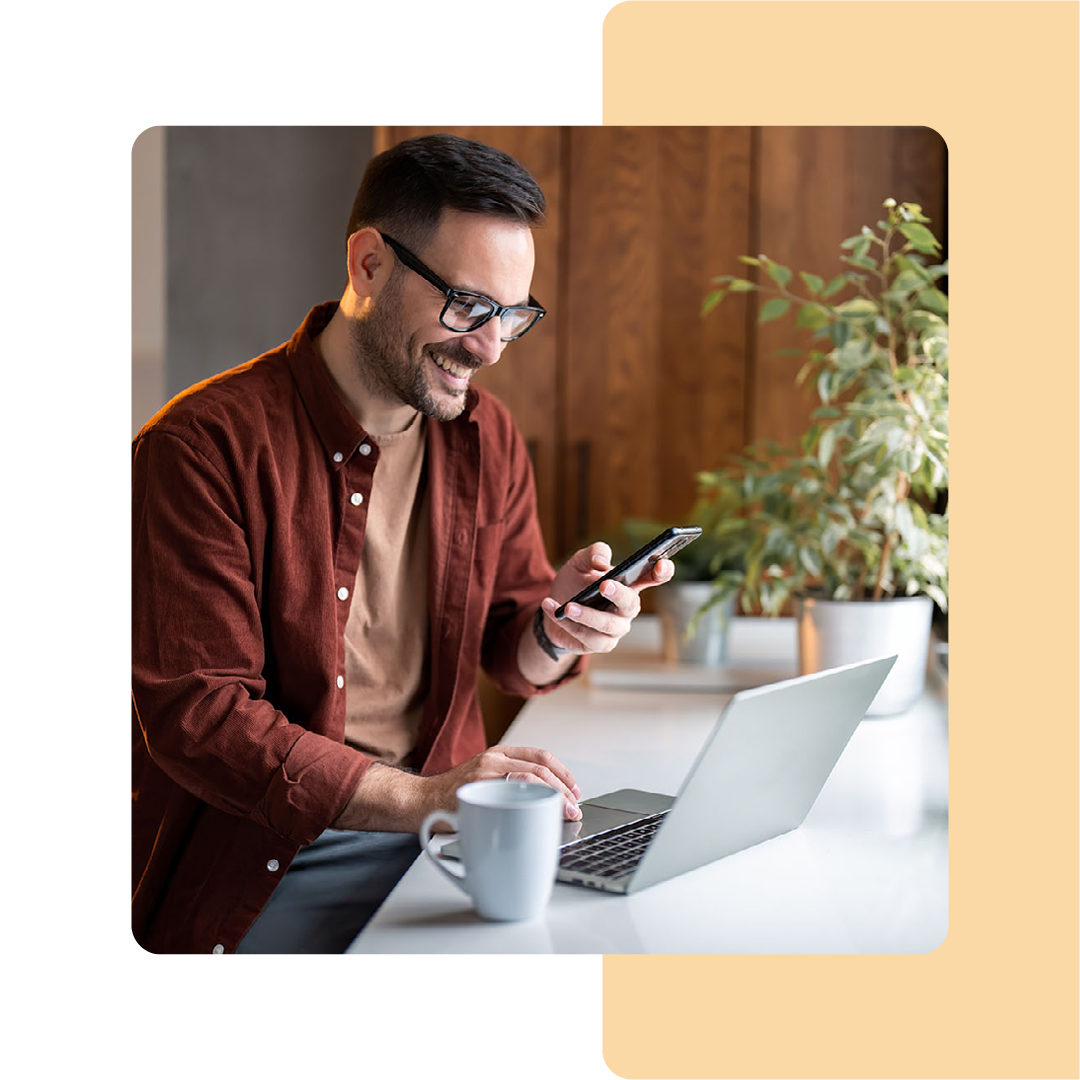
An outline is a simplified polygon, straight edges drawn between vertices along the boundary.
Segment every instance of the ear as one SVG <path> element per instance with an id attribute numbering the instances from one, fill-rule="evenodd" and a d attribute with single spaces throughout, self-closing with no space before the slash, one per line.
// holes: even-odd
<path id="1" fill-rule="evenodd" d="M 388 277 L 392 268 L 392 255 L 376 229 L 372 227 L 365 227 L 350 236 L 347 245 L 347 264 L 350 286 L 359 298 L 371 297 Z"/>

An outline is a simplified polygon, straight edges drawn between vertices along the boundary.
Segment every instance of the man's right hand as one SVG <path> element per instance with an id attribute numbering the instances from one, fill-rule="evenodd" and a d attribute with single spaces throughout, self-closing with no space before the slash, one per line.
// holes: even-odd
<path id="1" fill-rule="evenodd" d="M 550 752 L 536 748 L 496 745 L 448 771 L 430 776 L 420 776 L 376 763 L 368 769 L 342 814 L 333 824 L 333 828 L 363 831 L 387 831 L 418 832 L 423 819 L 433 810 L 455 810 L 457 789 L 466 783 L 488 779 L 508 780 L 547 784 L 564 794 L 564 819 L 571 821 L 581 820 L 582 814 L 577 802 L 581 792 L 571 772 Z"/>

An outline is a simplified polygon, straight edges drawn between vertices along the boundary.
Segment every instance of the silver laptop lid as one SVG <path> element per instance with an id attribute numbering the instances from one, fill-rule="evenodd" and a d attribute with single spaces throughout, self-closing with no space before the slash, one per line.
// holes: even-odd
<path id="1" fill-rule="evenodd" d="M 628 893 L 644 888 L 796 828 L 807 815 L 850 738 L 897 659 L 893 655 L 738 692 L 731 698 L 685 779 L 672 808 L 627 885 Z"/>

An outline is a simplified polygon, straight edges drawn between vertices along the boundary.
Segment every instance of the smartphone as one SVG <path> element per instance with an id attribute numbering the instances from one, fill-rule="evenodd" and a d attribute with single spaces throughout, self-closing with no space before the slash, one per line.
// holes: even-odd
<path id="1" fill-rule="evenodd" d="M 670 527 L 659 534 L 599 579 L 584 589 L 557 609 L 552 616 L 557 620 L 565 619 L 567 606 L 572 603 L 601 610 L 614 610 L 614 605 L 600 594 L 600 585 L 611 578 L 625 584 L 634 584 L 649 565 L 660 559 L 668 558 L 701 535 L 702 529 L 696 526 L 683 527 Z"/>

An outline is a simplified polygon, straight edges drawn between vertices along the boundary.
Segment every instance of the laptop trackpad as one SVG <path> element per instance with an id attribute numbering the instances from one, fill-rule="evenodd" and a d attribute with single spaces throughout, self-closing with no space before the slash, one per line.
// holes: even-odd
<path id="1" fill-rule="evenodd" d="M 665 811 L 673 805 L 674 797 L 633 789 L 621 789 L 605 795 L 584 800 L 580 805 L 585 806 L 598 806 L 610 809 L 628 811 L 638 816 L 645 816 Z"/>
<path id="2" fill-rule="evenodd" d="M 674 801 L 672 797 L 631 789 L 623 789 L 616 792 L 582 801 L 579 804 L 583 812 L 582 820 L 578 822 L 565 822 L 562 840 L 564 844 L 631 823 L 643 817 L 668 809 Z"/>

